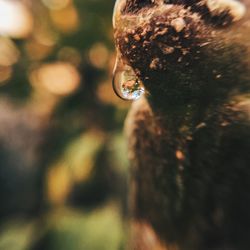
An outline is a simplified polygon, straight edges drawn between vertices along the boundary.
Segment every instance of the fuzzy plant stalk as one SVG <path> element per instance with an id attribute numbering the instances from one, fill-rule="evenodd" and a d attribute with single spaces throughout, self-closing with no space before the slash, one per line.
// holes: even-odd
<path id="1" fill-rule="evenodd" d="M 250 17 L 250 0 L 222 0 L 117 0 L 113 21 L 116 47 L 122 64 L 131 66 L 136 76 L 144 85 L 147 94 L 133 103 L 126 121 L 126 132 L 128 136 L 129 152 L 131 163 L 131 197 L 132 214 L 130 250 L 250 250 Z"/>

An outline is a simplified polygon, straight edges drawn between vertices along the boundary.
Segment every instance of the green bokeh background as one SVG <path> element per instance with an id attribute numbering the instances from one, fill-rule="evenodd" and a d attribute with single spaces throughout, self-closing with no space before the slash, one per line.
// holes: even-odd
<path id="1" fill-rule="evenodd" d="M 0 112 L 0 250 L 125 250 L 127 206 L 126 202 L 128 166 L 125 140 L 123 134 L 123 124 L 129 105 L 116 97 L 111 89 L 112 72 L 115 56 L 113 41 L 112 16 L 114 0 L 77 0 L 73 1 L 57 0 L 23 0 L 18 2 L 24 5 L 34 22 L 28 33 L 20 36 L 1 32 L 1 17 L 0 21 Z M 13 12 L 14 16 L 23 15 Z"/>

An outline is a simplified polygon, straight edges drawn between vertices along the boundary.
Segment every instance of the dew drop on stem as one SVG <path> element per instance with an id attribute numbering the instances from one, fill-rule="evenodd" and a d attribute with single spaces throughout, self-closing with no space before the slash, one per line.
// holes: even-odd
<path id="1" fill-rule="evenodd" d="M 145 92 L 145 90 L 143 84 L 139 78 L 136 75 L 132 67 L 127 64 L 126 65 L 118 55 L 117 57 L 113 73 L 113 87 L 114 91 L 117 95 L 119 97 L 124 100 L 136 100 L 140 98 Z"/>

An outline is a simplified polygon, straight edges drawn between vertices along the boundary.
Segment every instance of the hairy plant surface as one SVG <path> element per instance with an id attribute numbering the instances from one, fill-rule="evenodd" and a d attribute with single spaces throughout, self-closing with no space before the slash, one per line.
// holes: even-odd
<path id="1" fill-rule="evenodd" d="M 249 1 L 223 0 L 165 0 L 123 0 L 116 3 L 114 16 L 115 40 L 117 48 L 124 62 L 131 66 L 144 84 L 148 94 L 143 98 L 133 104 L 126 123 L 126 129 L 129 139 L 129 146 L 132 165 L 133 189 L 132 195 L 134 215 L 132 249 L 178 249 L 182 250 L 229 249 L 249 249 L 250 245 L 250 198 L 249 194 L 250 188 L 250 83 L 249 58 L 250 40 Z"/>

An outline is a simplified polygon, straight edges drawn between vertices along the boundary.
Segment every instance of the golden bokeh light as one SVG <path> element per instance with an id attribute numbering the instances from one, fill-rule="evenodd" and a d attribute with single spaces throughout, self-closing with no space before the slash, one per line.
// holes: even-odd
<path id="1" fill-rule="evenodd" d="M 33 28 L 33 18 L 30 11 L 25 5 L 18 1 L 0 0 L 0 35 L 7 36 L 15 38 L 24 38 L 28 36 L 31 32 Z"/>
<path id="2" fill-rule="evenodd" d="M 71 5 L 66 8 L 61 9 L 59 10 L 51 11 L 50 13 L 51 19 L 55 27 L 60 31 L 64 33 L 71 33 L 76 31 L 79 26 L 79 22 L 80 24 L 78 13 L 76 9 L 73 5 Z"/>
<path id="3" fill-rule="evenodd" d="M 11 78 L 13 72 L 12 67 L 6 66 L 8 67 L 0 66 L 0 85 L 2 85 L 8 80 Z"/>
<path id="4" fill-rule="evenodd" d="M 37 25 L 36 29 L 33 34 L 34 39 L 39 43 L 46 46 L 54 46 L 58 41 L 58 37 L 57 33 L 52 31 L 52 30 L 47 29 L 45 25 Z"/>
<path id="5" fill-rule="evenodd" d="M 71 4 L 71 0 L 42 0 L 43 4 L 48 8 L 54 10 L 59 10 L 65 8 L 70 2 Z"/>
<path id="6" fill-rule="evenodd" d="M 18 61 L 20 54 L 19 50 L 17 48 L 13 42 L 9 39 L 8 38 L 0 37 L 0 65 L 3 66 L 10 66 L 14 64 Z"/>
<path id="7" fill-rule="evenodd" d="M 69 62 L 74 65 L 77 66 L 79 66 L 82 60 L 82 58 L 80 52 L 76 49 L 72 47 L 63 47 L 58 53 L 58 58 L 60 61 L 64 61 Z"/>
<path id="8" fill-rule="evenodd" d="M 25 46 L 26 52 L 27 52 L 30 59 L 35 60 L 41 60 L 45 58 L 50 55 L 51 51 L 52 51 L 53 47 L 44 45 L 44 44 L 39 43 L 35 40 L 32 39 L 27 42 L 26 42 Z"/>
<path id="9" fill-rule="evenodd" d="M 35 60 L 42 60 L 44 59 L 51 54 L 58 41 L 58 37 L 57 33 L 47 27 L 47 24 L 36 22 L 36 27 L 33 33 L 32 32 L 32 37 L 26 41 L 25 46 L 26 51 L 30 59 Z"/>
<path id="10" fill-rule="evenodd" d="M 108 65 L 107 64 L 109 57 L 109 52 L 107 48 L 104 44 L 100 43 L 95 43 L 91 48 L 89 52 L 89 59 L 92 65 L 93 65 L 98 68 L 104 68 Z"/>
<path id="11" fill-rule="evenodd" d="M 80 77 L 79 73 L 76 68 L 72 65 L 68 63 L 64 62 L 57 62 L 55 63 L 45 64 L 41 66 L 37 69 L 31 72 L 30 77 L 31 84 L 36 88 L 43 89 L 53 94 L 62 96 L 71 94 L 79 87 L 80 83 Z"/>

